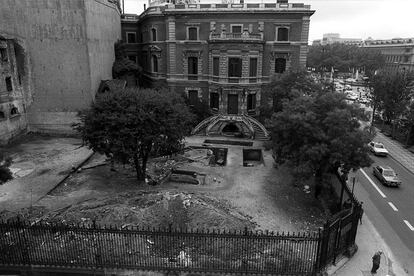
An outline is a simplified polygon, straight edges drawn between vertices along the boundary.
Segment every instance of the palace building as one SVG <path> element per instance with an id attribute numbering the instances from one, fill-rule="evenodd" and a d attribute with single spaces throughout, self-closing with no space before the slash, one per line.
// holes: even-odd
<path id="1" fill-rule="evenodd" d="M 226 3 L 222 4 L 196 3 L 177 4 L 160 1 L 148 2 L 149 5 L 140 16 L 124 14 L 121 20 L 123 41 L 127 43 L 128 55 L 131 60 L 136 60 L 143 68 L 143 76 L 146 84 L 150 86 L 165 82 L 169 88 L 184 93 L 188 97 L 190 104 L 200 100 L 208 104 L 212 111 L 218 115 L 258 115 L 262 90 L 271 80 L 287 71 L 305 68 L 308 45 L 308 37 L 310 17 L 314 12 L 309 5 L 290 3 L 286 0 L 278 0 L 271 3 Z"/>

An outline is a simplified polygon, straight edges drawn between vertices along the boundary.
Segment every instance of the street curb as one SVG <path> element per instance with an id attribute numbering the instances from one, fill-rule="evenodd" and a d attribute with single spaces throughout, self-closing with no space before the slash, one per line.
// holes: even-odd
<path id="1" fill-rule="evenodd" d="M 73 174 L 77 172 L 79 168 L 83 166 L 86 162 L 88 162 L 95 153 L 95 152 L 92 151 L 87 157 L 69 173 L 52 188 L 46 193 L 42 196 L 35 202 L 37 202 L 41 200 L 52 192 L 59 186 L 64 182 Z"/>

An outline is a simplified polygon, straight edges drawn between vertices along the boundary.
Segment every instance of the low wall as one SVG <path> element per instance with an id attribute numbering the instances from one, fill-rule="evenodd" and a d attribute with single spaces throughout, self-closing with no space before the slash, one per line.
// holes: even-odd
<path id="1" fill-rule="evenodd" d="M 78 112 L 31 112 L 33 113 L 28 113 L 29 131 L 35 132 L 57 134 L 76 134 L 72 127 L 73 123 L 79 122 L 79 118 L 77 116 Z"/>

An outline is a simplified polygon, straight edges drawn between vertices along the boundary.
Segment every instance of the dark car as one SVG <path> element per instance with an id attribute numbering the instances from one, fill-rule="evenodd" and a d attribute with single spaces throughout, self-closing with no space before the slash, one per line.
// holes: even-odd
<path id="1" fill-rule="evenodd" d="M 393 186 L 398 187 L 401 185 L 401 181 L 398 179 L 397 175 L 391 167 L 387 166 L 375 166 L 373 169 L 373 173 L 384 185 L 389 186 Z"/>

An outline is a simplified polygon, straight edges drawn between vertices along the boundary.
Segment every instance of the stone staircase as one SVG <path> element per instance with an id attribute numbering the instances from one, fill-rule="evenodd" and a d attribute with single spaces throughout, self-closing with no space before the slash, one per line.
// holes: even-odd
<path id="1" fill-rule="evenodd" d="M 262 124 L 254 118 L 250 116 L 246 115 L 215 115 L 205 119 L 196 126 L 191 133 L 193 135 L 208 135 L 209 130 L 217 123 L 220 121 L 244 121 L 245 123 L 250 129 L 254 134 L 254 139 L 257 140 L 265 141 L 270 139 L 270 134 Z"/>
<path id="2" fill-rule="evenodd" d="M 247 121 L 251 124 L 254 130 L 255 136 L 255 140 L 259 140 L 263 141 L 270 140 L 270 134 L 262 124 L 254 118 L 250 116 L 246 115 L 243 115 Z"/>
<path id="3" fill-rule="evenodd" d="M 213 122 L 218 120 L 220 117 L 220 115 L 214 115 L 205 119 L 201 122 L 192 130 L 191 134 L 194 135 L 206 135 L 206 130 Z"/>

